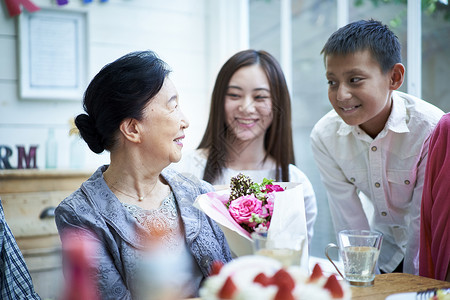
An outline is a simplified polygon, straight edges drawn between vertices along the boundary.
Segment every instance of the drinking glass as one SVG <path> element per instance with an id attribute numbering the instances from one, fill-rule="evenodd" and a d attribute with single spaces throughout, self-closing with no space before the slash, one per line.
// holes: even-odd
<path id="1" fill-rule="evenodd" d="M 253 247 L 253 253 L 256 255 L 260 255 L 269 257 L 273 258 L 277 260 L 285 267 L 294 266 L 299 266 L 300 268 L 302 254 L 305 241 L 305 236 L 301 235 L 294 237 L 275 237 L 269 238 L 267 233 L 259 233 L 255 232 L 252 233 Z"/>
<path id="2" fill-rule="evenodd" d="M 375 274 L 375 267 L 376 267 L 382 241 L 382 234 L 378 232 L 366 230 L 343 230 L 338 233 L 338 241 L 339 247 L 331 242 L 325 249 L 325 253 L 327 257 L 334 266 L 339 274 L 353 286 L 371 286 L 374 284 Z M 329 248 L 338 248 L 344 265 L 344 276 L 329 256 L 328 253 Z"/>

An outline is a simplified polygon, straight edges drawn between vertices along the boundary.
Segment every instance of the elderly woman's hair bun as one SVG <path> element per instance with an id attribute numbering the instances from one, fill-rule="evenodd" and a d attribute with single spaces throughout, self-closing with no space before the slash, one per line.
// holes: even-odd
<path id="1" fill-rule="evenodd" d="M 105 149 L 103 143 L 103 139 L 97 130 L 94 122 L 91 117 L 86 114 L 81 114 L 76 117 L 75 122 L 76 125 L 79 130 L 81 136 L 86 143 L 93 152 L 98 154 L 103 152 Z"/>

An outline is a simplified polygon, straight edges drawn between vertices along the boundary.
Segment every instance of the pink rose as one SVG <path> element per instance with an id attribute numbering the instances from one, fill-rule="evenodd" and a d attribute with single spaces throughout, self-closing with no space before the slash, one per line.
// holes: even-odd
<path id="1" fill-rule="evenodd" d="M 265 186 L 265 190 L 267 193 L 283 191 L 285 190 L 279 185 L 275 185 L 269 184 Z"/>
<path id="2" fill-rule="evenodd" d="M 259 215 L 262 211 L 262 201 L 258 200 L 253 194 L 249 195 L 243 196 L 231 201 L 229 208 L 229 212 L 232 217 L 239 223 L 249 223 L 249 219 L 252 217 L 252 213 Z"/>

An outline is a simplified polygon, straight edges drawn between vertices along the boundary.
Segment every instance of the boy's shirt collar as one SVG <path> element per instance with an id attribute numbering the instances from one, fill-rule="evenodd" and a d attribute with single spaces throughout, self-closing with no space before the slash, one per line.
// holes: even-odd
<path id="1" fill-rule="evenodd" d="M 410 131 L 407 125 L 407 112 L 406 108 L 405 103 L 399 95 L 395 90 L 392 94 L 393 101 L 392 110 L 385 127 L 385 129 L 390 130 L 397 133 L 406 133 Z"/>
<path id="2" fill-rule="evenodd" d="M 378 134 L 377 138 L 381 138 L 385 136 L 388 130 L 398 133 L 410 132 L 410 131 L 407 125 L 407 116 L 405 104 L 403 100 L 399 96 L 395 90 L 392 94 L 393 101 L 391 113 L 389 117 L 383 130 Z M 342 122 L 338 130 L 337 129 L 337 134 L 343 136 L 347 135 L 351 133 L 358 137 L 367 136 L 367 134 L 358 126 L 352 126 Z"/>

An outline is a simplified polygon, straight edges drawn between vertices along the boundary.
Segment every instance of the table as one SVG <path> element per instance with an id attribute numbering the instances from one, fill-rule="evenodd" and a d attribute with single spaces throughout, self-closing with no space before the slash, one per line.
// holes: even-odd
<path id="1" fill-rule="evenodd" d="M 352 293 L 352 300 L 385 300 L 386 297 L 392 294 L 407 292 L 415 292 L 425 290 L 432 288 L 450 288 L 450 282 L 441 281 L 433 279 L 404 273 L 391 273 L 387 274 L 376 275 L 374 287 L 351 287 Z M 188 300 L 200 300 L 200 298 L 194 298 L 192 299 L 185 299 Z"/>
<path id="2" fill-rule="evenodd" d="M 429 278 L 403 273 L 390 273 L 386 274 L 376 275 L 374 287 L 351 287 L 352 293 L 352 299 L 357 300 L 383 300 L 388 296 L 395 293 L 414 292 L 425 290 L 432 288 L 446 288 L 450 287 L 450 282 L 441 281 Z"/>

